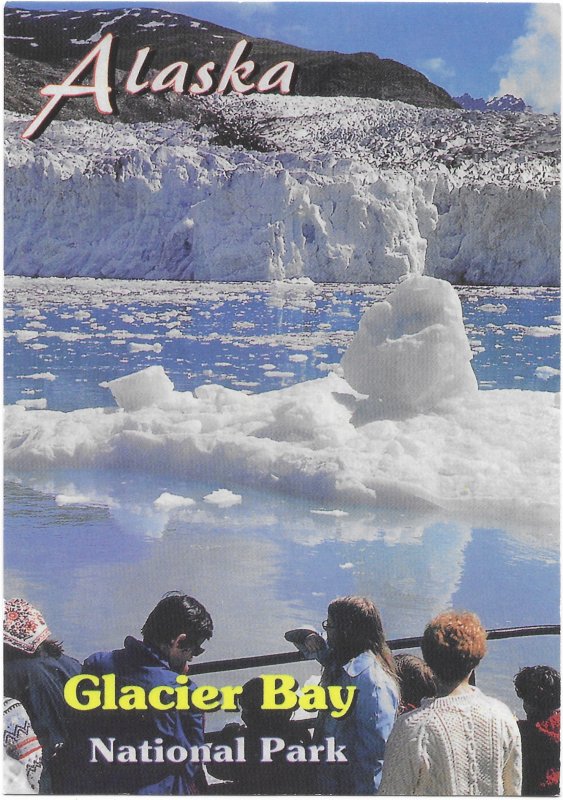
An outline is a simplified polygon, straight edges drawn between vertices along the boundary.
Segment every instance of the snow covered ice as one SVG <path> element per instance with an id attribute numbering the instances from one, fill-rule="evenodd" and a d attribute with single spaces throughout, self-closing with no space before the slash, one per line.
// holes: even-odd
<path id="1" fill-rule="evenodd" d="M 148 470 L 189 480 L 207 479 L 220 493 L 206 502 L 239 503 L 241 486 L 314 499 L 313 509 L 345 511 L 352 504 L 370 507 L 393 507 L 416 511 L 435 509 L 490 522 L 525 521 L 555 529 L 558 490 L 557 395 L 547 392 L 507 390 L 477 391 L 457 297 L 450 284 L 425 276 L 413 276 L 399 284 L 389 296 L 368 310 L 342 361 L 344 378 L 334 373 L 274 391 L 250 394 L 214 384 L 201 385 L 193 391 L 178 392 L 160 365 L 106 383 L 118 405 L 104 408 L 85 408 L 67 412 L 7 407 L 5 421 L 7 470 L 38 472 L 45 468 Z M 182 501 L 160 497 L 160 506 L 170 507 Z"/>
<path id="2" fill-rule="evenodd" d="M 352 387 L 369 396 L 360 406 L 363 416 L 386 417 L 430 411 L 451 397 L 475 394 L 477 390 L 477 382 L 470 364 L 472 353 L 464 329 L 460 302 L 452 286 L 446 282 L 423 276 L 414 276 L 401 283 L 388 300 L 376 304 L 363 315 L 358 333 L 342 359 L 344 376 Z"/>
<path id="3" fill-rule="evenodd" d="M 248 98 L 214 97 L 202 100 L 226 119 L 258 126 L 271 145 L 271 153 L 214 144 L 215 131 L 185 122 L 124 124 L 83 121 L 55 121 L 35 143 L 19 138 L 27 120 L 17 115 L 7 114 L 6 161 L 5 263 L 7 274 L 35 276 L 80 276 L 193 280 L 280 280 L 307 277 L 315 281 L 393 283 L 406 273 L 427 274 L 455 283 L 542 286 L 559 284 L 559 119 L 555 116 L 418 108 L 401 103 L 358 98 L 323 98 L 259 96 Z"/>

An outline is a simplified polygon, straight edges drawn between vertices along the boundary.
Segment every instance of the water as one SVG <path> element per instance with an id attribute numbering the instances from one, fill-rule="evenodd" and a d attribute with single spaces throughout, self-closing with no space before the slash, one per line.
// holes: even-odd
<path id="1" fill-rule="evenodd" d="M 312 501 L 228 486 L 243 496 L 242 504 L 222 509 L 201 500 L 218 486 L 185 482 L 180 476 L 57 470 L 5 476 L 5 593 L 25 596 L 42 608 L 55 635 L 64 639 L 68 652 L 81 658 L 98 649 L 119 647 L 127 633 L 137 635 L 149 611 L 165 590 L 181 589 L 201 599 L 213 615 L 216 631 L 202 660 L 292 650 L 283 639 L 284 630 L 304 624 L 319 626 L 331 598 L 344 594 L 367 594 L 380 606 L 389 637 L 419 635 L 430 616 L 447 607 L 475 609 L 488 628 L 557 622 L 559 617 L 559 557 L 537 530 L 521 525 L 492 530 L 477 527 L 472 521 L 415 516 L 395 511 L 347 508 L 348 516 L 318 515 Z M 113 405 L 109 392 L 98 384 L 153 364 L 161 364 L 180 391 L 208 382 L 246 391 L 266 391 L 324 375 L 330 364 L 338 363 L 365 307 L 389 292 L 387 287 L 348 286 L 183 284 L 84 280 L 80 281 L 6 279 L 7 334 L 26 329 L 39 335 L 26 341 L 8 335 L 5 345 L 5 402 L 45 398 L 50 410 Z M 559 369 L 559 293 L 553 289 L 462 289 L 460 294 L 480 388 L 522 388 L 544 391 L 558 391 L 559 374 L 535 372 L 539 366 Z M 536 663 L 559 664 L 558 636 L 493 643 L 479 671 L 478 684 L 522 712 L 510 680 L 520 666 Z M 157 512 L 149 501 L 165 491 L 196 498 L 196 508 L 174 514 Z M 56 505 L 55 495 L 70 485 L 76 494 L 112 498 L 111 505 Z M 247 673 L 212 676 L 217 686 L 246 679 Z M 299 680 L 315 672 L 314 664 L 288 668 Z"/>

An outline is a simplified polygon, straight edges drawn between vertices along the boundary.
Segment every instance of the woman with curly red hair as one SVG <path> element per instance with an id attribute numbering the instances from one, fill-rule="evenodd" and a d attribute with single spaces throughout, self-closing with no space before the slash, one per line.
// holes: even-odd
<path id="1" fill-rule="evenodd" d="M 487 696 L 470 683 L 472 673 L 486 653 L 486 631 L 474 613 L 449 611 L 439 615 L 428 624 L 423 635 L 422 652 L 425 661 L 433 671 L 437 682 L 437 696 L 423 700 L 421 707 L 398 717 L 386 746 L 380 795 L 473 795 L 484 796 L 519 795 L 521 788 L 521 746 L 517 723 L 510 710 L 498 700 Z"/>

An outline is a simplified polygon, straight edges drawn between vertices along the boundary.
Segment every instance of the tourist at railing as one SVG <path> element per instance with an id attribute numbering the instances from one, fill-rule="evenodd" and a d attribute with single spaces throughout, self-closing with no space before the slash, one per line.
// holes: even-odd
<path id="1" fill-rule="evenodd" d="M 399 702 L 399 690 L 393 658 L 386 643 L 379 611 L 370 599 L 360 597 L 343 597 L 329 603 L 327 619 L 322 623 L 327 635 L 326 642 L 318 633 L 302 629 L 285 634 L 307 658 L 317 658 L 324 667 L 321 680 L 321 686 L 355 687 L 357 696 L 350 712 L 341 717 L 335 717 L 328 711 L 319 711 L 314 730 L 314 743 L 322 743 L 333 737 L 336 747 L 343 746 L 347 761 L 343 763 L 321 763 L 317 769 L 316 793 L 362 795 L 376 792 L 380 783 L 385 743 L 391 730 Z"/>
<path id="2" fill-rule="evenodd" d="M 4 770 L 8 775 L 8 779 L 14 781 L 14 771 L 11 767 L 17 762 L 25 773 L 28 786 L 22 786 L 19 793 L 38 793 L 40 780 L 42 772 L 42 748 L 34 731 L 27 713 L 20 702 L 12 698 L 4 697 L 3 714 L 3 738 L 5 759 L 4 764 Z M 4 787 L 6 793 L 10 793 L 9 785 Z M 5 762 L 7 756 L 10 763 Z"/>
<path id="3" fill-rule="evenodd" d="M 519 795 L 521 790 L 521 745 L 517 723 L 511 711 L 501 702 L 485 695 L 470 683 L 471 674 L 485 655 L 487 635 L 476 614 L 451 611 L 439 615 L 426 626 L 422 643 L 422 655 L 437 678 L 437 696 L 422 701 L 421 707 L 398 717 L 387 743 L 380 795 L 475 795 L 484 796 Z"/>
<path id="4" fill-rule="evenodd" d="M 312 790 L 312 767 L 305 761 L 288 761 L 286 757 L 288 750 L 299 751 L 305 756 L 307 747 L 312 743 L 308 728 L 291 723 L 292 710 L 277 709 L 271 710 L 262 708 L 264 693 L 263 679 L 258 677 L 250 680 L 242 686 L 242 693 L 237 699 L 244 725 L 229 723 L 213 740 L 215 745 L 225 744 L 236 752 L 236 739 L 243 739 L 244 762 L 211 762 L 206 765 L 207 770 L 212 776 L 231 783 L 221 786 L 220 794 L 255 795 L 306 794 Z M 278 740 L 283 742 L 283 750 L 276 750 L 264 757 L 264 741 L 273 740 L 276 748 Z M 209 786 L 210 793 L 218 793 L 217 785 Z"/>
<path id="5" fill-rule="evenodd" d="M 400 653 L 394 655 L 394 659 L 400 688 L 400 695 L 399 714 L 405 713 L 419 707 L 424 698 L 434 697 L 436 693 L 436 679 L 430 667 L 420 658 L 412 654 Z"/>
<path id="6" fill-rule="evenodd" d="M 62 645 L 50 638 L 50 632 L 41 613 L 24 599 L 16 598 L 4 602 L 4 695 L 20 701 L 29 716 L 33 729 L 43 749 L 43 768 L 40 784 L 40 792 L 46 794 L 53 793 L 51 759 L 57 747 L 69 738 L 66 721 L 66 708 L 63 696 L 64 685 L 67 679 L 81 671 L 79 662 L 64 654 Z"/>
<path id="7" fill-rule="evenodd" d="M 204 606 L 192 597 L 173 592 L 165 596 L 150 613 L 142 629 L 143 641 L 127 636 L 123 649 L 93 654 L 85 660 L 82 670 L 83 676 L 88 676 L 86 686 L 104 685 L 108 677 L 112 683 L 115 675 L 115 697 L 135 688 L 147 698 L 139 707 L 121 706 L 112 697 L 105 707 L 74 711 L 72 743 L 62 757 L 60 772 L 64 782 L 60 794 L 122 794 L 188 795 L 201 793 L 206 785 L 202 764 L 189 758 L 191 748 L 204 746 L 203 713 L 192 707 L 181 711 L 172 700 L 180 690 L 177 678 L 186 674 L 190 660 L 203 652 L 202 644 L 214 633 L 212 619 Z M 101 694 L 100 690 L 88 688 L 90 698 Z M 157 695 L 151 704 L 150 692 L 154 689 Z M 124 757 L 119 755 L 121 749 L 125 750 Z M 183 760 L 176 760 L 179 753 Z"/>
<path id="8" fill-rule="evenodd" d="M 523 707 L 527 718 L 518 722 L 522 740 L 523 775 L 522 794 L 528 796 L 540 796 L 559 795 L 560 783 L 560 673 L 554 668 L 547 666 L 524 667 L 514 678 L 515 692 L 523 702 Z"/>

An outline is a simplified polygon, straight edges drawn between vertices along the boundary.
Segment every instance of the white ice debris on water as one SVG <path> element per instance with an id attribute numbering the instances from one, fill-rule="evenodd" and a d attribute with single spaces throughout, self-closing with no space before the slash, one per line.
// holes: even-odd
<path id="1" fill-rule="evenodd" d="M 139 409 L 163 403 L 174 398 L 174 387 L 172 382 L 166 375 L 161 366 L 152 366 L 133 374 L 101 384 L 106 388 L 109 388 L 118 406 L 127 411 L 133 412 Z"/>
<path id="2" fill-rule="evenodd" d="M 59 494 L 55 496 L 55 501 L 56 505 L 60 506 L 75 505 L 89 505 L 91 501 L 89 497 L 85 495 L 71 495 Z"/>
<path id="3" fill-rule="evenodd" d="M 203 499 L 206 503 L 217 506 L 221 508 L 228 508 L 242 503 L 242 496 L 235 493 L 227 489 L 218 489 L 203 497 Z"/>
<path id="4" fill-rule="evenodd" d="M 54 121 L 34 143 L 20 139 L 28 119 L 7 113 L 5 156 L 5 269 L 8 274 L 31 276 L 79 276 L 197 280 L 282 280 L 290 278 L 337 282 L 392 283 L 407 273 L 423 273 L 460 283 L 508 285 L 556 285 L 559 281 L 559 119 L 555 116 L 418 108 L 401 103 L 361 98 L 321 98 L 258 96 L 251 98 L 206 98 L 214 113 L 239 130 L 262 129 L 271 149 L 265 152 L 213 143 L 218 131 L 181 121 L 110 125 L 100 121 Z"/>
<path id="5" fill-rule="evenodd" d="M 47 400 L 44 398 L 38 398 L 36 399 L 21 399 L 16 401 L 16 405 L 26 408 L 31 409 L 47 409 Z"/>
<path id="6" fill-rule="evenodd" d="M 348 512 L 338 509 L 331 510 L 317 509 L 311 509 L 311 514 L 322 516 L 329 516 L 339 518 L 348 516 Z"/>
<path id="7" fill-rule="evenodd" d="M 535 375 L 542 380 L 546 381 L 555 376 L 560 375 L 560 370 L 552 367 L 546 366 L 540 366 L 535 369 Z"/>
<path id="8" fill-rule="evenodd" d="M 191 507 L 191 506 L 195 505 L 195 501 L 191 498 L 178 495 L 167 492 L 164 492 L 152 503 L 156 510 L 169 512 L 179 509 Z"/>
<path id="9" fill-rule="evenodd" d="M 16 404 L 5 411 L 6 469 L 41 470 L 46 468 L 144 470 L 217 486 L 246 487 L 310 498 L 312 508 L 345 509 L 354 503 L 419 510 L 442 509 L 452 513 L 480 515 L 488 520 L 533 520 L 535 525 L 552 524 L 557 515 L 558 475 L 558 394 L 536 391 L 502 390 L 476 391 L 467 340 L 463 334 L 457 300 L 451 286 L 430 277 L 415 276 L 401 283 L 386 299 L 369 310 L 343 361 L 355 384 L 362 364 L 367 375 L 360 392 L 334 373 L 275 391 L 252 394 L 215 385 L 202 385 L 193 392 L 178 392 L 159 365 L 107 383 L 118 407 L 78 409 L 74 411 L 28 410 Z M 229 502 L 240 495 L 221 489 L 215 498 Z"/>
<path id="10" fill-rule="evenodd" d="M 25 375 L 20 375 L 17 377 L 21 379 L 38 380 L 42 380 L 53 381 L 57 378 L 55 375 L 49 372 L 42 373 L 37 373 Z"/>

